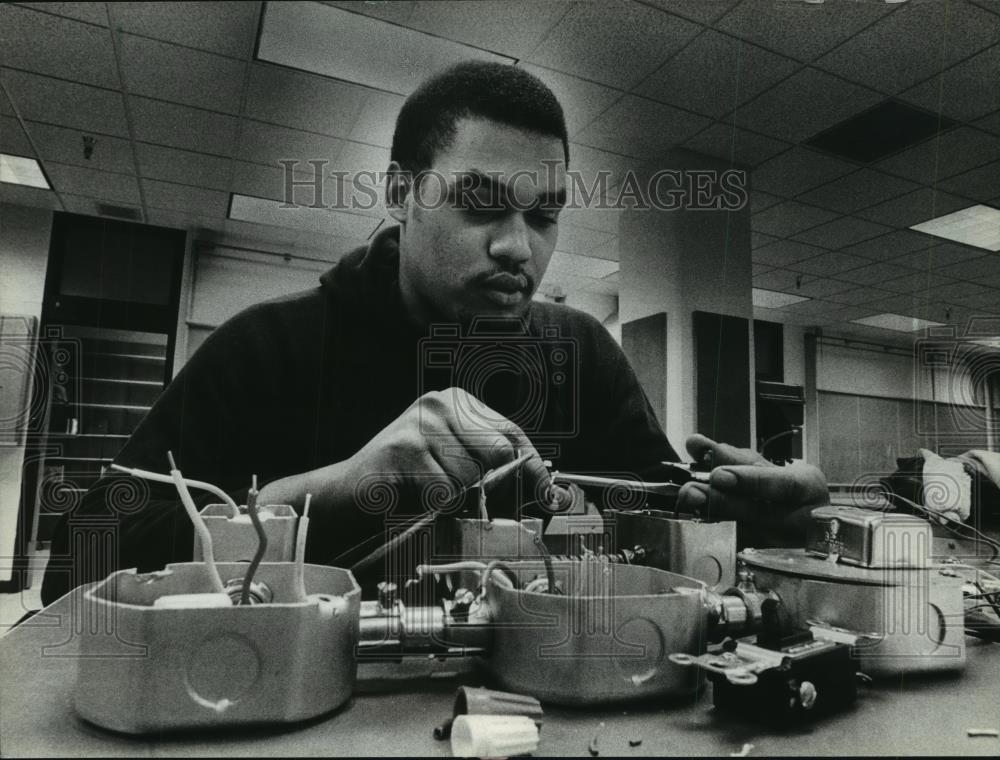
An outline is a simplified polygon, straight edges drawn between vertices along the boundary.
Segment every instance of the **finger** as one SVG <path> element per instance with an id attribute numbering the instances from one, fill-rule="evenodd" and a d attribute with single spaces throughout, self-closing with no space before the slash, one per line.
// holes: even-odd
<path id="1" fill-rule="evenodd" d="M 472 395 L 461 389 L 449 389 L 454 406 L 448 420 L 456 437 L 490 469 L 507 463 L 527 451 L 528 457 L 520 468 L 530 488 L 541 503 L 548 503 L 552 477 L 534 446 L 519 426 Z"/>
<path id="2" fill-rule="evenodd" d="M 758 453 L 750 449 L 740 448 L 724 443 L 720 443 L 700 434 L 694 434 L 687 439 L 686 444 L 687 449 L 696 462 L 713 466 L 757 464 L 767 462 Z"/>
<path id="3" fill-rule="evenodd" d="M 763 467 L 751 465 L 720 467 L 713 471 L 710 478 L 710 485 L 719 492 L 751 499 L 783 503 L 794 507 L 808 503 L 815 497 L 813 484 L 801 473 L 793 468 L 781 467 Z"/>
<path id="4" fill-rule="evenodd" d="M 690 481 L 682 486 L 677 495 L 677 507 L 678 511 L 690 514 L 701 515 L 704 507 L 707 506 L 709 486 L 706 484 Z"/>

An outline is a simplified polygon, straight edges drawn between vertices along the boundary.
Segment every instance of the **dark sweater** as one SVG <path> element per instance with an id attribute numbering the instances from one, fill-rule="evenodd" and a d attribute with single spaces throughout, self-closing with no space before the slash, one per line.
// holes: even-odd
<path id="1" fill-rule="evenodd" d="M 520 425 L 542 455 L 563 471 L 617 474 L 647 472 L 663 460 L 677 461 L 620 347 L 594 318 L 566 306 L 533 302 L 524 320 L 479 322 L 473 329 L 438 328 L 434 337 L 412 325 L 401 306 L 398 285 L 398 227 L 381 232 L 370 245 L 352 251 L 320 278 L 320 287 L 250 307 L 215 330 L 168 386 L 115 460 L 119 464 L 167 473 L 166 451 L 171 450 L 185 477 L 212 482 L 243 503 L 252 473 L 261 484 L 349 458 L 425 392 L 459 385 Z M 42 590 L 46 605 L 76 585 L 96 580 L 119 568 L 134 567 L 146 571 L 192 558 L 193 529 L 171 485 L 151 484 L 139 507 L 123 496 L 124 477 L 116 474 L 103 477 L 59 524 Z M 327 525 L 312 522 L 307 561 L 348 565 L 344 552 L 364 538 L 382 532 L 385 517 L 358 510 Z M 114 533 L 112 555 L 97 555 L 70 534 L 97 530 Z M 200 505 L 217 499 L 196 493 Z M 404 513 L 420 507 L 399 505 Z"/>

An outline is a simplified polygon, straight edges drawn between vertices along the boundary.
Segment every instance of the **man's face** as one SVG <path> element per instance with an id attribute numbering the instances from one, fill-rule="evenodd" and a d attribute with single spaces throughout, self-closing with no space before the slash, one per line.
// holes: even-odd
<path id="1" fill-rule="evenodd" d="M 420 322 L 440 320 L 467 322 L 477 315 L 516 316 L 524 313 L 544 274 L 556 243 L 559 209 L 565 203 L 566 171 L 563 146 L 559 138 L 528 132 L 480 118 L 459 119 L 452 144 L 438 152 L 430 172 L 391 214 L 401 223 L 400 284 L 405 308 Z"/>

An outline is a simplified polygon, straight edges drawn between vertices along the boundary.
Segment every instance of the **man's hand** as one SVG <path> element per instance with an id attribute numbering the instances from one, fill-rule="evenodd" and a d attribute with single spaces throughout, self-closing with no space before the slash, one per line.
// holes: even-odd
<path id="1" fill-rule="evenodd" d="M 340 508 L 367 507 L 373 510 L 389 506 L 401 497 L 411 503 L 403 505 L 412 510 L 420 510 L 422 494 L 432 494 L 429 500 L 441 506 L 477 481 L 488 471 L 511 461 L 525 451 L 529 456 L 521 468 L 528 485 L 540 498 L 547 494 L 551 483 L 549 473 L 534 447 L 519 427 L 459 387 L 423 395 L 351 458 L 310 472 L 291 476 L 268 484 L 261 492 L 260 502 L 300 505 L 306 493 L 312 493 L 315 507 L 328 514 Z"/>
<path id="2" fill-rule="evenodd" d="M 816 467 L 802 462 L 779 467 L 753 451 L 715 442 L 703 435 L 692 435 L 686 442 L 687 449 L 696 462 L 710 461 L 713 467 L 708 484 L 690 482 L 683 486 L 678 497 L 681 510 L 700 514 L 708 520 L 737 520 L 741 529 L 741 543 L 745 545 L 797 545 L 802 543 L 812 509 L 829 503 L 829 494 L 824 474 Z"/>

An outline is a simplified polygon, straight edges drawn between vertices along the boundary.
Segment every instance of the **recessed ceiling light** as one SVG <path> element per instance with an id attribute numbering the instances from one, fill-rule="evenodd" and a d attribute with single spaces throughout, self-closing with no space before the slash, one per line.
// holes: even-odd
<path id="1" fill-rule="evenodd" d="M 50 190 L 51 188 L 37 160 L 30 158 L 0 153 L 0 182 L 23 185 Z"/>
<path id="2" fill-rule="evenodd" d="M 1000 210 L 982 204 L 976 205 L 912 226 L 910 229 L 990 251 L 1000 251 Z"/>
<path id="3" fill-rule="evenodd" d="M 258 59 L 402 95 L 408 95 L 431 73 L 452 64 L 471 59 L 514 63 L 515 59 L 360 14 L 318 3 L 272 3 L 267 3 L 258 48 Z"/>
<path id="4" fill-rule="evenodd" d="M 810 300 L 809 298 L 788 293 L 758 288 L 752 288 L 753 301 L 753 305 L 757 307 L 768 308 L 780 308 L 805 301 Z"/>
<path id="5" fill-rule="evenodd" d="M 857 324 L 882 328 L 902 332 L 914 332 L 929 327 L 944 326 L 944 323 L 907 316 L 889 313 L 885 313 L 858 319 L 850 321 Z"/>
<path id="6" fill-rule="evenodd" d="M 381 221 L 373 217 L 325 208 L 313 208 L 306 206 L 288 206 L 280 201 L 242 195 L 233 193 L 228 218 L 234 220 L 301 230 L 309 230 L 359 241 L 367 239 Z"/>

